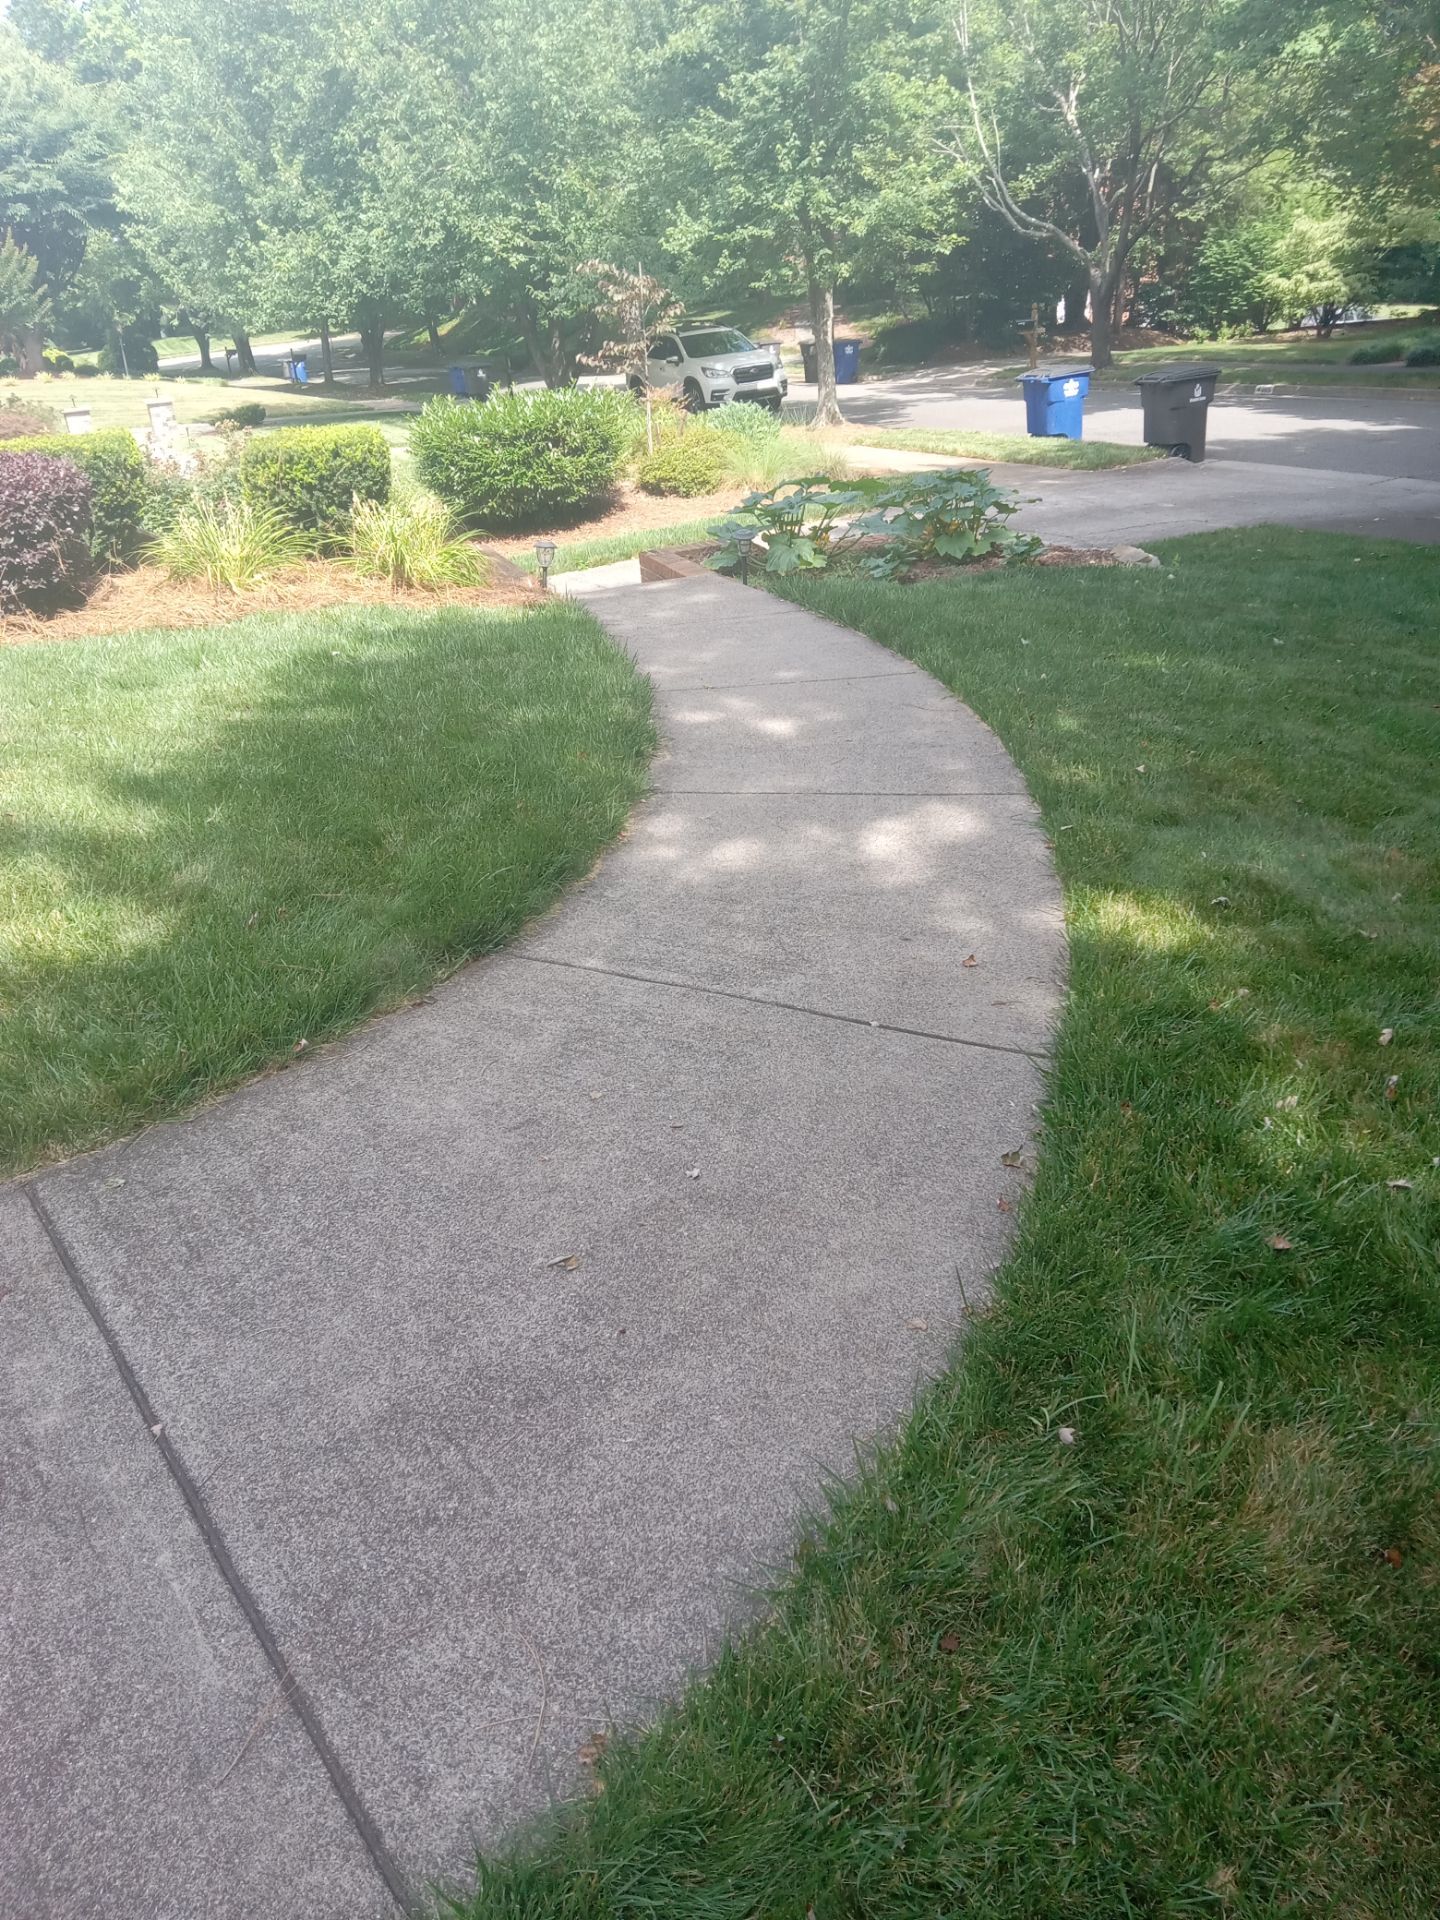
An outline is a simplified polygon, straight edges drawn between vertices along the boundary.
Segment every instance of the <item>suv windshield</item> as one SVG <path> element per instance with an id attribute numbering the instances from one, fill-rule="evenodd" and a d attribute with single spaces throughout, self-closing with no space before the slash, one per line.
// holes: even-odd
<path id="1" fill-rule="evenodd" d="M 735 329 L 717 328 L 700 332 L 686 333 L 681 336 L 682 343 L 691 359 L 714 355 L 754 351 L 754 344 L 745 336 Z"/>

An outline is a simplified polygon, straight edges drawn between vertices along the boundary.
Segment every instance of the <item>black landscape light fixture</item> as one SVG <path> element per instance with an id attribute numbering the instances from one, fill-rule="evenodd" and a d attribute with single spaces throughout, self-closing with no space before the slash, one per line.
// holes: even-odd
<path id="1" fill-rule="evenodd" d="M 740 581 L 742 585 L 748 584 L 748 577 L 751 555 L 755 539 L 754 533 L 741 532 L 736 534 L 736 544 L 739 556 L 739 569 Z"/>
<path id="2" fill-rule="evenodd" d="M 540 571 L 540 582 L 543 590 L 548 588 L 548 578 L 556 556 L 557 546 L 553 540 L 542 540 L 535 543 L 534 549 Z"/>

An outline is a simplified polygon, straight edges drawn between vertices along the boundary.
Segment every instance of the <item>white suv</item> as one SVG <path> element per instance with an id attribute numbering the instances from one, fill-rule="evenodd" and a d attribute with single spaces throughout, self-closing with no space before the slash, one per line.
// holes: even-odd
<path id="1" fill-rule="evenodd" d="M 645 378 L 652 390 L 674 390 L 692 412 L 738 400 L 754 401 L 778 412 L 788 388 L 777 347 L 759 347 L 736 329 L 714 326 L 680 330 L 658 337 L 649 347 Z M 638 376 L 633 376 L 629 384 L 638 392 L 643 386 Z"/>

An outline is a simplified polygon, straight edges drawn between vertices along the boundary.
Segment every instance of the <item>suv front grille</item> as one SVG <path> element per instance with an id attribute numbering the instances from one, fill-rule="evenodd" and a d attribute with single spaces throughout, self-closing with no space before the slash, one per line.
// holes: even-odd
<path id="1" fill-rule="evenodd" d="M 732 370 L 736 384 L 752 383 L 773 377 L 774 370 L 770 363 L 737 367 Z"/>

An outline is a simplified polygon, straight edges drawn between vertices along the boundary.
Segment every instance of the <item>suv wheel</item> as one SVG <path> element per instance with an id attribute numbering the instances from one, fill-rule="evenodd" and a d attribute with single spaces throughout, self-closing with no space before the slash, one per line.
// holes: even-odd
<path id="1" fill-rule="evenodd" d="M 698 383 L 692 378 L 687 378 L 683 384 L 682 395 L 682 404 L 686 410 L 693 413 L 706 410 L 706 403 L 704 394 Z"/>

